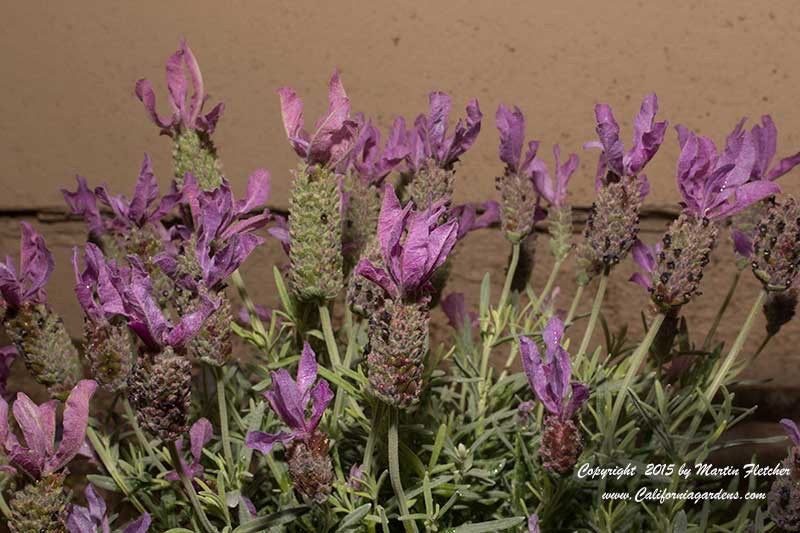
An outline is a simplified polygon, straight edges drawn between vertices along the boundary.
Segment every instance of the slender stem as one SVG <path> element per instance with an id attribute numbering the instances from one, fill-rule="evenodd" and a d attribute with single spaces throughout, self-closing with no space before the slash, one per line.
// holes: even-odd
<path id="1" fill-rule="evenodd" d="M 383 402 L 376 402 L 374 406 L 370 430 L 364 452 L 364 456 L 362 462 L 364 473 L 371 474 L 373 456 L 378 434 L 378 426 L 383 408 Z"/>
<path id="2" fill-rule="evenodd" d="M 741 270 L 737 270 L 724 300 L 719 309 L 703 343 L 703 349 L 707 350 L 714 338 L 719 325 L 721 322 L 722 317 L 730 304 L 733 295 L 740 279 L 742 271 Z"/>
<path id="3" fill-rule="evenodd" d="M 632 382 L 647 354 L 651 345 L 661 326 L 665 318 L 665 314 L 659 313 L 654 319 L 646 335 L 634 353 L 630 358 L 630 365 L 626 374 L 622 385 L 617 394 L 613 408 L 611 417 L 610 426 L 606 431 L 606 439 L 610 445 L 613 441 L 619 417 L 628 395 L 629 389 Z"/>
<path id="4" fill-rule="evenodd" d="M 578 285 L 566 318 L 565 321 L 565 326 L 570 326 L 576 313 L 579 304 L 585 287 L 585 285 Z"/>
<path id="5" fill-rule="evenodd" d="M 766 347 L 771 339 L 772 339 L 774 335 L 768 334 L 767 334 L 762 342 L 754 354 L 751 359 L 751 361 L 757 358 L 762 352 Z"/>
<path id="6" fill-rule="evenodd" d="M 549 295 L 556 278 L 560 270 L 562 262 L 557 259 L 554 263 L 544 287 L 540 293 L 539 298 L 538 298 L 534 309 L 534 313 L 535 313 L 541 310 L 541 306 L 546 297 Z"/>
<path id="7" fill-rule="evenodd" d="M 520 243 L 514 243 L 512 247 L 512 257 L 507 271 L 506 276 L 498 305 L 498 309 L 501 310 L 504 306 L 510 292 L 512 282 L 518 265 L 521 247 Z"/>
<path id="8" fill-rule="evenodd" d="M 2 492 L 3 486 L 0 490 L 0 511 L 7 520 L 11 520 L 11 511 L 6 502 Z"/>
<path id="9" fill-rule="evenodd" d="M 761 291 L 755 301 L 744 324 L 740 330 L 738 335 L 733 345 L 723 361 L 712 382 L 705 394 L 707 401 L 711 401 L 722 384 L 727 374 L 745 343 L 752 327 L 756 316 L 761 308 L 766 297 L 766 291 Z"/>
<path id="10" fill-rule="evenodd" d="M 153 448 L 149 440 L 143 432 L 139 424 L 135 414 L 126 396 L 123 393 L 123 407 L 129 422 L 133 429 L 139 441 L 145 449 L 146 452 L 153 462 L 162 473 L 167 471 Z"/>
<path id="11" fill-rule="evenodd" d="M 227 405 L 224 375 L 223 368 L 213 368 L 216 384 L 218 408 L 220 419 L 220 426 L 224 457 L 226 461 L 230 476 L 235 479 L 236 475 L 235 464 L 234 462 L 229 431 Z"/>
<path id="12" fill-rule="evenodd" d="M 108 455 L 106 448 L 102 443 L 99 437 L 92 427 L 88 425 L 86 433 L 98 457 L 106 470 L 123 493 L 140 513 L 145 513 L 146 509 L 133 494 L 118 471 L 113 461 Z"/>
<path id="13" fill-rule="evenodd" d="M 399 458 L 399 440 L 398 436 L 399 416 L 399 412 L 397 408 L 391 407 L 390 422 L 388 434 L 388 452 L 390 480 L 398 502 L 398 506 L 401 516 L 410 514 L 405 494 L 403 489 L 400 475 Z M 417 528 L 415 522 L 411 520 L 402 521 L 408 533 L 417 533 Z"/>
<path id="14" fill-rule="evenodd" d="M 594 331 L 597 319 L 599 315 L 606 290 L 608 279 L 608 271 L 604 271 L 600 279 L 595 296 L 589 321 L 576 356 L 574 366 L 578 368 L 585 353 Z"/>
<path id="15" fill-rule="evenodd" d="M 324 303 L 319 306 L 319 313 L 327 349 L 330 361 L 334 367 L 332 370 L 336 371 L 336 367 L 341 366 L 341 360 L 336 342 L 333 331 L 331 319 L 327 305 Z"/>
<path id="16" fill-rule="evenodd" d="M 192 482 L 187 475 L 180 460 L 180 454 L 174 441 L 169 448 L 175 470 L 178 474 L 180 479 L 189 498 L 195 514 L 204 530 L 208 533 L 217 533 L 216 529 L 211 523 L 205 513 L 199 501 Z"/>

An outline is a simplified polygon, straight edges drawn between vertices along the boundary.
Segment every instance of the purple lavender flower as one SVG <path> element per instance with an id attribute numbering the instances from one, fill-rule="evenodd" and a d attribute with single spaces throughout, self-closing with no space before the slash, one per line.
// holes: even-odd
<path id="1" fill-rule="evenodd" d="M 554 317 L 549 320 L 542 334 L 546 349 L 546 359 L 542 357 L 538 347 L 535 342 L 525 337 L 520 337 L 520 352 L 525 372 L 532 390 L 548 412 L 562 420 L 568 420 L 574 417 L 588 397 L 589 389 L 584 385 L 577 382 L 569 383 L 572 371 L 569 355 L 565 349 L 560 345 L 564 330 L 564 323 L 558 318 Z"/>
<path id="2" fill-rule="evenodd" d="M 146 79 L 137 80 L 135 91 L 136 96 L 144 105 L 149 118 L 167 135 L 173 135 L 183 129 L 200 131 L 209 134 L 213 132 L 224 109 L 224 103 L 218 103 L 208 114 L 202 115 L 203 107 L 207 99 L 204 89 L 203 80 L 198 64 L 186 41 L 182 40 L 179 49 L 167 59 L 166 74 L 168 90 L 168 99 L 173 114 L 161 117 L 157 112 L 155 95 L 150 82 Z M 184 67 L 188 70 L 193 88 L 193 93 L 187 103 L 188 85 Z"/>
<path id="3" fill-rule="evenodd" d="M 155 256 L 154 262 L 183 288 L 196 291 L 198 282 L 206 289 L 218 291 L 221 283 L 239 267 L 256 247 L 264 242 L 263 238 L 253 233 L 267 224 L 271 217 L 268 211 L 256 214 L 251 211 L 263 207 L 269 196 L 270 176 L 266 170 L 259 169 L 250 175 L 246 196 L 240 200 L 235 200 L 228 181 L 223 178 L 221 186 L 211 191 L 201 191 L 191 173 L 187 175 L 182 193 L 185 203 L 189 206 L 196 239 L 192 239 L 192 231 L 189 227 L 183 226 L 175 229 L 175 234 L 184 245 Z M 187 259 L 187 255 L 193 255 L 195 260 Z"/>
<path id="4" fill-rule="evenodd" d="M 540 533 L 539 519 L 537 514 L 533 514 L 529 516 L 527 524 L 528 526 L 528 533 Z"/>
<path id="5" fill-rule="evenodd" d="M 351 147 L 355 133 L 355 123 L 349 118 L 350 103 L 340 79 L 338 71 L 334 71 L 329 83 L 329 106 L 326 114 L 316 122 L 314 134 L 310 134 L 304 129 L 303 102 L 291 88 L 283 87 L 278 90 L 281 102 L 281 109 L 284 126 L 290 143 L 297 154 L 310 165 L 315 165 L 335 167 L 348 153 Z"/>
<path id="6" fill-rule="evenodd" d="M 448 320 L 448 324 L 457 331 L 462 331 L 465 327 L 472 328 L 478 325 L 478 315 L 473 311 L 467 311 L 463 293 L 451 293 L 441 301 L 440 305 Z"/>
<path id="7" fill-rule="evenodd" d="M 557 208 L 562 207 L 565 203 L 567 191 L 567 185 L 571 176 L 577 169 L 579 161 L 577 154 L 571 154 L 566 162 L 562 166 L 560 163 L 560 148 L 558 144 L 554 144 L 553 148 L 555 176 L 555 182 L 550 176 L 547 170 L 547 167 L 543 160 L 538 157 L 534 158 L 530 166 L 534 185 L 538 193 L 547 200 L 552 207 Z"/>
<path id="8" fill-rule="evenodd" d="M 639 174 L 656 153 L 663 141 L 667 127 L 667 121 L 655 122 L 655 116 L 658 110 L 658 102 L 656 94 L 650 94 L 644 98 L 639 112 L 634 121 L 634 133 L 633 146 L 626 152 L 620 137 L 620 129 L 613 115 L 611 107 L 607 104 L 599 104 L 595 106 L 595 113 L 597 121 L 596 130 L 600 141 L 586 143 L 585 147 L 596 147 L 602 150 L 600 155 L 596 177 L 596 189 L 600 189 L 608 180 L 607 172 L 613 173 L 617 178 L 638 176 L 641 181 L 647 179 Z"/>
<path id="9" fill-rule="evenodd" d="M 348 478 L 347 486 L 352 489 L 357 491 L 363 488 L 364 477 L 363 464 L 353 464 L 351 467 Z"/>
<path id="10" fill-rule="evenodd" d="M 96 490 L 93 485 L 88 484 L 84 492 L 89 507 L 72 505 L 69 514 L 66 525 L 68 533 L 110 533 L 111 530 L 105 501 Z M 139 518 L 125 526 L 121 533 L 147 533 L 151 522 L 150 515 L 145 512 Z"/>
<path id="11" fill-rule="evenodd" d="M 76 176 L 78 186 L 75 192 L 71 192 L 66 189 L 62 189 L 61 191 L 65 201 L 69 207 L 72 214 L 81 216 L 87 224 L 91 236 L 98 238 L 104 234 L 107 230 L 108 221 L 103 218 L 97 205 L 97 198 L 94 192 L 90 190 L 86 181 L 81 175 Z"/>
<path id="12" fill-rule="evenodd" d="M 286 444 L 296 440 L 307 440 L 316 431 L 326 407 L 334 397 L 327 381 L 322 379 L 314 386 L 317 381 L 317 368 L 316 355 L 307 341 L 304 345 L 297 371 L 297 381 L 293 379 L 284 368 L 272 373 L 273 390 L 264 393 L 273 411 L 289 428 L 289 432 L 270 434 L 259 431 L 247 433 L 246 445 L 265 454 L 269 453 L 276 442 Z M 310 404 L 312 403 L 310 417 L 305 416 Z"/>
<path id="13" fill-rule="evenodd" d="M 570 383 L 571 365 L 568 353 L 560 345 L 564 330 L 564 323 L 558 318 L 554 317 L 549 320 L 542 334 L 546 349 L 546 361 L 542 356 L 535 342 L 525 337 L 520 337 L 520 352 L 525 372 L 530 385 L 536 396 L 549 414 L 545 419 L 541 437 L 540 454 L 544 468 L 559 474 L 567 474 L 576 463 L 583 447 L 580 431 L 574 420 L 583 403 L 588 399 L 589 390 L 585 385 L 575 382 Z"/>
<path id="14" fill-rule="evenodd" d="M 441 201 L 424 211 L 414 211 L 412 202 L 402 207 L 393 187 L 389 185 L 386 189 L 378 227 L 378 235 L 386 269 L 378 267 L 367 259 L 362 259 L 356 268 L 356 274 L 363 276 L 382 287 L 391 296 L 405 299 L 413 298 L 430 291 L 429 281 L 437 267 L 443 264 L 456 242 L 458 231 L 458 224 L 455 219 L 440 225 L 438 221 L 446 209 Z"/>
<path id="15" fill-rule="evenodd" d="M 130 277 L 120 280 L 120 289 L 123 296 L 125 313 L 129 316 L 128 326 L 143 342 L 147 350 L 153 353 L 161 352 L 167 347 L 172 347 L 179 351 L 187 341 L 199 331 L 206 319 L 219 305 L 219 301 L 215 301 L 204 295 L 201 298 L 201 304 L 196 311 L 186 314 L 175 324 L 167 319 L 153 297 L 151 280 L 138 258 L 132 255 L 129 259 L 131 264 Z"/>
<path id="16" fill-rule="evenodd" d="M 36 479 L 51 475 L 63 469 L 79 452 L 83 444 L 89 416 L 89 403 L 97 387 L 93 380 L 81 380 L 71 391 L 65 403 L 61 439 L 57 447 L 55 443 L 56 431 L 56 412 L 59 401 L 52 400 L 38 406 L 24 393 L 19 392 L 12 408 L 14 417 L 23 435 L 26 446 L 22 445 L 9 427 L 8 418 L 8 405 L 4 399 L 0 397 L 0 440 L 12 465 Z"/>
<path id="17" fill-rule="evenodd" d="M 791 441 L 793 442 L 794 446 L 800 448 L 800 430 L 797 425 L 793 420 L 786 418 L 780 420 L 779 424 L 783 427 Z"/>
<path id="18" fill-rule="evenodd" d="M 529 178 L 533 178 L 533 163 L 539 144 L 538 140 L 529 141 L 528 149 L 523 159 L 522 153 L 525 135 L 525 117 L 519 108 L 515 106 L 513 112 L 505 104 L 500 104 L 496 113 L 495 119 L 500 138 L 499 157 L 506 165 L 508 173 L 515 174 Z"/>
<path id="19" fill-rule="evenodd" d="M 457 241 L 463 240 L 469 232 L 476 230 L 487 228 L 500 221 L 500 205 L 494 201 L 487 201 L 482 204 L 483 213 L 479 216 L 477 214 L 477 206 L 473 204 L 463 204 L 451 208 L 447 216 L 448 219 L 456 219 L 458 226 Z"/>
<path id="20" fill-rule="evenodd" d="M 0 293 L 4 300 L 7 312 L 17 310 L 27 303 L 38 304 L 46 304 L 47 298 L 44 287 L 54 269 L 54 261 L 52 253 L 47 249 L 44 238 L 26 222 L 21 222 L 21 246 L 19 274 L 15 268 L 11 257 L 7 255 L 5 263 L 0 262 Z"/>
<path id="21" fill-rule="evenodd" d="M 0 398 L 6 397 L 6 390 L 8 379 L 11 373 L 11 367 L 15 358 L 18 356 L 18 350 L 12 345 L 11 345 L 0 348 Z"/>
<path id="22" fill-rule="evenodd" d="M 105 185 L 95 188 L 95 196 L 114 213 L 115 217 L 112 223 L 118 231 L 123 232 L 133 227 L 143 228 L 147 223 L 156 224 L 178 204 L 181 198 L 181 193 L 177 191 L 174 182 L 171 191 L 155 204 L 159 197 L 158 182 L 152 168 L 151 158 L 145 154 L 137 180 L 133 196 L 129 201 L 124 194 L 112 196 Z M 77 194 L 80 193 L 80 186 Z M 65 191 L 65 196 L 69 193 Z"/>
<path id="23" fill-rule="evenodd" d="M 727 217 L 767 197 L 779 193 L 780 189 L 777 185 L 767 180 L 748 181 L 756 165 L 757 147 L 750 132 L 742 131 L 739 125 L 728 137 L 724 151 L 720 153 L 712 140 L 706 137 L 696 135 L 683 125 L 677 125 L 677 129 L 681 150 L 677 170 L 677 181 L 683 200 L 684 211 L 700 219 L 707 218 L 712 220 Z"/>
<path id="24" fill-rule="evenodd" d="M 108 322 L 118 316 L 127 317 L 121 286 L 124 277 L 130 276 L 130 270 L 126 267 L 118 267 L 114 261 L 107 261 L 99 247 L 92 243 L 87 243 L 85 247 L 84 256 L 85 269 L 81 270 L 79 263 L 79 248 L 74 246 L 72 261 L 75 274 L 75 290 L 77 298 L 87 317 L 96 323 L 103 324 Z"/>
<path id="25" fill-rule="evenodd" d="M 756 149 L 756 157 L 750 179 L 754 181 L 763 179 L 774 180 L 787 173 L 800 163 L 800 152 L 781 159 L 776 165 L 771 166 L 777 150 L 777 129 L 770 115 L 762 115 L 760 124 L 752 126 L 751 133 Z M 743 118 L 734 131 L 734 135 L 739 133 L 747 118 Z"/>
<path id="26" fill-rule="evenodd" d="M 432 165 L 445 170 L 451 170 L 454 164 L 475 142 L 480 131 L 482 115 L 476 98 L 469 101 L 466 108 L 466 120 L 459 119 L 452 133 L 448 135 L 448 121 L 452 105 L 450 96 L 443 92 L 430 92 L 429 97 L 429 112 L 427 116 L 421 114 L 416 118 L 414 126 L 408 133 L 409 151 L 407 162 L 411 171 L 416 174 L 427 169 Z"/>
<path id="27" fill-rule="evenodd" d="M 342 168 L 339 173 L 345 174 L 347 169 L 351 169 L 359 176 L 363 183 L 375 186 L 381 186 L 387 175 L 398 165 L 405 160 L 409 152 L 406 124 L 404 118 L 400 116 L 396 117 L 393 123 L 384 147 L 381 150 L 381 137 L 380 130 L 372 124 L 371 120 L 366 121 L 360 113 L 355 116 L 354 121 L 358 129 L 358 134 L 352 149 L 347 156 L 341 163 Z"/>
<path id="28" fill-rule="evenodd" d="M 189 431 L 190 447 L 192 458 L 191 464 L 187 464 L 183 457 L 180 457 L 181 468 L 189 479 L 199 478 L 202 476 L 204 469 L 200 463 L 203 455 L 203 447 L 212 439 L 213 433 L 213 429 L 211 423 L 205 418 L 199 418 L 191 427 Z M 166 475 L 166 479 L 173 481 L 178 481 L 180 477 L 177 471 L 171 471 Z M 180 455 L 183 445 L 183 438 L 177 440 L 175 444 Z"/>

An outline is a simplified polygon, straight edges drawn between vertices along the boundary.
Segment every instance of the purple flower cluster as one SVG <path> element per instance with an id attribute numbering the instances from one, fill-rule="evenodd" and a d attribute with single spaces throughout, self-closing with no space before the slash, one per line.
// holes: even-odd
<path id="1" fill-rule="evenodd" d="M 47 296 L 44 288 L 54 269 L 54 261 L 53 256 L 46 246 L 44 238 L 26 222 L 21 222 L 21 238 L 19 272 L 14 266 L 13 258 L 7 256 L 5 262 L 0 262 L 0 291 L 7 310 L 16 310 L 28 303 L 37 304 L 46 304 Z"/>

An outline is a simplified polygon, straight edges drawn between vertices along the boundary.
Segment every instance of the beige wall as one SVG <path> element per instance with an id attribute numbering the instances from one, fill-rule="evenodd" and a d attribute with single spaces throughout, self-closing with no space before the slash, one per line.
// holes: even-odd
<path id="1" fill-rule="evenodd" d="M 779 156 L 800 149 L 800 107 L 796 103 L 800 72 L 791 66 L 800 60 L 800 4 L 795 1 L 633 2 L 529 1 L 459 2 L 217 2 L 203 0 L 192 2 L 19 2 L 6 9 L 0 35 L 0 115 L 3 121 L 0 130 L 0 249 L 15 254 L 17 215 L 36 217 L 60 260 L 50 296 L 77 335 L 80 316 L 72 299 L 68 249 L 82 238 L 82 227 L 52 215 L 63 210 L 59 187 L 72 184 L 77 171 L 94 184 L 106 179 L 114 190 L 131 192 L 143 151 L 151 154 L 164 187 L 169 179 L 169 140 L 158 136 L 132 92 L 135 79 L 146 76 L 154 82 L 161 111 L 165 112 L 164 61 L 185 35 L 198 58 L 213 102 L 223 98 L 227 108 L 216 137 L 228 176 L 240 193 L 250 170 L 262 165 L 273 172 L 272 208 L 286 207 L 288 185 L 287 172 L 296 162 L 283 133 L 275 89 L 285 83 L 297 89 L 307 103 L 307 120 L 313 120 L 326 104 L 326 81 L 333 67 L 339 67 L 354 108 L 376 117 L 384 128 L 398 112 L 410 119 L 426 107 L 428 90 L 449 90 L 460 113 L 469 97 L 477 96 L 486 117 L 480 138 L 459 169 L 457 199 L 477 201 L 493 197 L 493 178 L 499 171 L 494 113 L 499 102 L 518 104 L 526 113 L 530 137 L 542 139 L 547 155 L 553 141 L 582 155 L 582 165 L 571 186 L 571 201 L 580 207 L 591 204 L 595 154 L 579 148 L 594 136 L 593 105 L 599 101 L 612 103 L 628 141 L 631 121 L 645 92 L 658 92 L 663 116 L 721 140 L 741 116 L 772 112 L 780 131 Z M 508 248 L 493 232 L 472 236 L 461 251 L 451 286 L 468 292 L 474 305 L 481 273 L 490 267 L 498 284 Z M 792 386 L 798 376 L 795 349 L 800 327 L 793 323 L 770 348 L 751 375 Z M 647 171 L 654 187 L 648 206 L 669 209 L 679 199 L 673 181 L 677 144 L 673 131 Z M 720 301 L 732 271 L 728 246 L 722 246 L 705 281 L 705 296 L 686 310 L 704 329 Z M 607 318 L 635 322 L 646 301 L 644 293 L 625 281 L 632 267 L 623 265 L 610 286 Z M 280 258 L 279 248 L 271 243 L 247 267 L 248 280 L 262 301 L 275 301 L 267 263 Z M 758 286 L 749 276 L 722 331 L 732 339 Z M 665 226 L 664 218 L 645 219 L 645 235 L 652 239 Z M 787 191 L 800 193 L 800 170 L 781 180 Z M 542 242 L 538 280 L 550 269 Z M 572 277 L 561 279 L 568 303 Z"/>

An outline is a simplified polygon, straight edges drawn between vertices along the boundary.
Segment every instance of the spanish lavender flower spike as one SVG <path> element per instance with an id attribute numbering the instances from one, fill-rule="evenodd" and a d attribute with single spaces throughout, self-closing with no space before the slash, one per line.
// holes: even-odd
<path id="1" fill-rule="evenodd" d="M 47 303 L 45 286 L 54 269 L 53 257 L 42 236 L 27 222 L 21 222 L 21 243 L 19 271 L 15 268 L 12 258 L 7 256 L 5 263 L 0 262 L 0 294 L 4 303 L 5 312 L 2 322 L 9 337 L 23 358 L 29 370 L 37 381 L 46 386 L 52 395 L 65 395 L 80 377 L 80 366 L 77 352 L 65 328 L 61 317 L 52 311 Z"/>
<path id="2" fill-rule="evenodd" d="M 273 389 L 264 393 L 273 411 L 289 427 L 289 431 L 272 434 L 257 431 L 248 433 L 245 442 L 246 446 L 266 454 L 270 453 L 275 443 L 283 443 L 287 450 L 287 461 L 295 489 L 303 495 L 318 502 L 324 501 L 330 492 L 333 473 L 331 460 L 328 453 L 329 447 L 328 436 L 318 428 L 325 409 L 333 398 L 333 394 L 326 380 L 322 379 L 317 382 L 317 365 L 315 353 L 306 341 L 296 374 L 297 380 L 293 380 L 284 368 L 272 373 Z M 310 418 L 305 414 L 311 406 Z"/>
<path id="3" fill-rule="evenodd" d="M 683 212 L 671 226 L 656 247 L 651 248 L 638 244 L 634 258 L 645 272 L 631 278 L 649 291 L 656 307 L 665 312 L 688 303 L 696 294 L 711 252 L 715 246 L 718 232 L 717 222 L 779 191 L 777 185 L 768 181 L 748 182 L 755 160 L 755 150 L 752 135 L 737 127 L 728 138 L 725 150 L 720 154 L 711 139 L 696 135 L 681 125 L 676 127 L 682 148 L 677 171 L 679 189 L 683 197 Z"/>
<path id="4" fill-rule="evenodd" d="M 475 142 L 480 131 L 482 116 L 477 99 L 470 100 L 466 108 L 466 118 L 458 120 L 452 133 L 448 135 L 448 122 L 451 109 L 451 97 L 443 92 L 431 92 L 429 96 L 429 112 L 427 116 L 423 114 L 418 116 L 413 127 L 408 133 L 409 154 L 406 161 L 412 178 L 409 189 L 410 196 L 417 209 L 424 209 L 435 203 L 445 199 L 449 200 L 453 193 L 454 165 Z"/>
<path id="5" fill-rule="evenodd" d="M 626 257 L 637 237 L 639 228 L 639 211 L 644 198 L 649 193 L 649 183 L 642 171 L 658 150 L 664 138 L 667 122 L 655 122 L 658 105 L 656 94 L 650 94 L 644 99 L 638 115 L 634 121 L 634 139 L 632 148 L 626 152 L 624 146 L 619 137 L 620 130 L 609 105 L 599 103 L 595 108 L 599 141 L 586 143 L 585 147 L 596 147 L 601 149 L 595 181 L 597 198 L 592 207 L 584 232 L 584 242 L 578 247 L 578 282 L 585 284 L 597 275 L 612 268 Z"/>
<path id="6" fill-rule="evenodd" d="M 568 353 L 560 345 L 564 330 L 564 323 L 558 318 L 554 317 L 549 320 L 542 334 L 546 349 L 546 359 L 541 354 L 535 342 L 525 337 L 520 337 L 520 353 L 524 368 L 531 388 L 548 413 L 543 430 L 540 452 L 544 467 L 556 473 L 564 474 L 570 471 L 575 464 L 582 450 L 582 439 L 575 421 L 576 415 L 589 395 L 589 390 L 585 385 L 575 382 L 570 383 L 571 365 Z"/>
<path id="7" fill-rule="evenodd" d="M 566 204 L 567 185 L 571 176 L 577 169 L 579 161 L 577 154 L 571 154 L 564 164 L 560 163 L 560 148 L 557 143 L 553 148 L 555 180 L 551 179 L 545 164 L 539 157 L 535 157 L 531 164 L 533 181 L 535 188 L 539 195 L 547 200 L 549 204 L 548 215 L 548 224 L 550 236 L 550 248 L 557 261 L 564 261 L 571 248 L 572 224 L 571 207 Z"/>
<path id="8" fill-rule="evenodd" d="M 149 118 L 160 128 L 161 132 L 173 138 L 173 162 L 175 179 L 180 185 L 186 173 L 191 172 L 204 190 L 211 190 L 219 186 L 222 176 L 221 164 L 218 158 L 216 148 L 210 138 L 224 109 L 224 103 L 219 103 L 206 114 L 202 114 L 203 107 L 208 97 L 205 93 L 202 75 L 194 55 L 183 39 L 179 48 L 167 61 L 166 70 L 168 90 L 168 99 L 173 114 L 161 117 L 156 110 L 156 98 L 150 82 L 144 78 L 136 82 L 135 94 L 144 105 Z M 184 69 L 188 70 L 193 89 L 193 93 L 187 103 L 188 85 Z"/>
<path id="9" fill-rule="evenodd" d="M 349 117 L 350 104 L 337 72 L 333 73 L 329 85 L 329 105 L 327 113 L 317 122 L 314 134 L 304 131 L 303 103 L 292 89 L 286 87 L 279 89 L 284 124 L 290 144 L 303 161 L 294 173 L 289 204 L 289 232 L 292 245 L 289 250 L 291 265 L 290 283 L 293 291 L 300 300 L 313 301 L 326 301 L 336 297 L 343 284 L 342 229 L 342 192 L 335 170 L 348 155 L 354 142 L 355 124 Z"/>
<path id="10" fill-rule="evenodd" d="M 111 530 L 105 501 L 92 485 L 88 484 L 84 492 L 89 507 L 72 505 L 66 523 L 68 533 L 110 533 Z M 143 513 L 140 517 L 126 526 L 121 532 L 125 533 L 147 533 L 151 521 L 149 513 Z"/>
<path id="11" fill-rule="evenodd" d="M 533 180 L 533 163 L 539 145 L 538 141 L 530 141 L 524 159 L 522 155 L 525 133 L 525 119 L 519 108 L 515 107 L 513 111 L 501 103 L 496 113 L 496 123 L 500 136 L 499 158 L 506 164 L 504 175 L 496 179 L 496 188 L 500 191 L 502 227 L 506 238 L 513 243 L 521 242 L 532 232 L 535 221 L 540 217 L 538 195 Z"/>
<path id="12" fill-rule="evenodd" d="M 795 283 L 800 265 L 800 207 L 792 196 L 779 201 L 770 202 L 763 217 L 756 226 L 755 236 L 752 243 L 752 271 L 767 291 L 778 292 L 789 290 Z"/>
<path id="13" fill-rule="evenodd" d="M 84 330 L 86 341 L 85 353 L 90 363 L 93 376 L 100 385 L 111 391 L 119 390 L 124 387 L 131 368 L 134 356 L 132 341 L 126 322 L 129 316 L 125 309 L 120 287 L 121 279 L 128 274 L 125 268 L 120 269 L 114 262 L 107 261 L 98 247 L 91 243 L 87 243 L 84 254 L 85 270 L 79 267 L 78 248 L 74 248 L 72 262 L 76 277 L 75 290 L 78 301 L 85 313 Z"/>
<path id="14" fill-rule="evenodd" d="M 386 403 L 403 409 L 416 402 L 421 391 L 421 379 L 429 329 L 429 301 L 434 288 L 430 281 L 436 270 L 445 262 L 457 239 L 458 223 L 454 219 L 442 224 L 438 223 L 445 209 L 443 200 L 422 211 L 414 211 L 412 201 L 402 208 L 393 187 L 387 185 L 377 233 L 384 264 L 378 265 L 368 259 L 362 259 L 356 268 L 356 275 L 362 276 L 384 291 L 383 307 L 371 317 L 369 329 L 370 349 L 367 355 L 370 386 L 374 395 Z"/>
<path id="15" fill-rule="evenodd" d="M 174 324 L 166 318 L 154 299 L 150 279 L 137 257 L 130 257 L 131 269 L 129 278 L 122 281 L 122 292 L 126 311 L 129 315 L 128 326 L 143 342 L 143 352 L 137 361 L 128 379 L 129 397 L 141 426 L 167 443 L 185 434 L 191 393 L 191 361 L 184 356 L 187 342 L 200 330 L 207 319 L 219 306 L 219 301 L 215 301 L 204 295 L 197 310 L 183 316 L 178 323 Z"/>
<path id="16" fill-rule="evenodd" d="M 780 420 L 780 424 L 786 432 L 793 445 L 788 456 L 781 465 L 788 469 L 789 474 L 777 476 L 771 487 L 770 491 L 767 497 L 768 510 L 771 517 L 779 527 L 786 531 L 800 531 L 800 431 L 793 420 L 785 418 Z"/>

